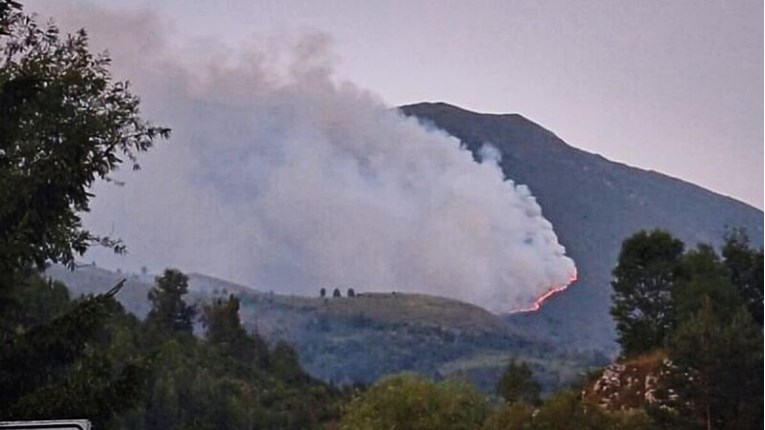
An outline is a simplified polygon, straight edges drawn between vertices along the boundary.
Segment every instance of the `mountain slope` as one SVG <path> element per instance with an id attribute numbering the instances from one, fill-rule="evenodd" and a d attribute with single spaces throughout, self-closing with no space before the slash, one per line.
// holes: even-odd
<path id="1" fill-rule="evenodd" d="M 580 280 L 565 293 L 549 300 L 539 313 L 509 317 L 512 321 L 565 344 L 614 351 L 612 322 L 608 313 L 610 302 L 610 272 L 614 266 L 622 240 L 639 229 L 666 228 L 691 246 L 700 242 L 719 244 L 727 227 L 745 227 L 755 244 L 762 246 L 763 226 L 763 212 L 743 203 L 671 177 L 613 162 L 600 156 L 571 147 L 551 132 L 519 115 L 480 114 L 442 103 L 422 103 L 399 108 L 405 115 L 418 117 L 421 122 L 443 130 L 458 138 L 475 154 L 485 142 L 494 145 L 502 154 L 501 166 L 506 176 L 519 184 L 526 184 L 537 198 L 547 219 L 552 222 L 560 241 L 577 263 Z"/>

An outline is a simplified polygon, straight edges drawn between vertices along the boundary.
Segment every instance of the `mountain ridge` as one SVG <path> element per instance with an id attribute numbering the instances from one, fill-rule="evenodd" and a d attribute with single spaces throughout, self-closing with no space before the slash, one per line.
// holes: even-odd
<path id="1" fill-rule="evenodd" d="M 634 166 L 624 162 L 612 160 L 600 154 L 579 148 L 568 143 L 553 131 L 546 128 L 542 125 L 519 113 L 485 113 L 473 111 L 454 105 L 444 102 L 422 102 L 399 106 L 398 109 L 406 114 L 423 109 L 440 109 L 453 111 L 465 115 L 470 115 L 474 117 L 492 117 L 498 119 L 507 119 L 518 122 L 514 126 L 535 128 L 540 132 L 545 133 L 558 140 L 567 147 L 591 156 L 599 158 L 609 163 L 644 172 L 648 174 L 653 174 L 661 176 L 664 179 L 672 180 L 682 184 L 694 187 L 718 197 L 726 198 L 732 203 L 745 206 L 750 209 L 762 212 L 762 210 L 748 203 L 717 191 L 711 190 L 702 186 L 675 176 L 652 169 Z M 434 126 L 432 122 L 426 120 L 425 125 Z"/>

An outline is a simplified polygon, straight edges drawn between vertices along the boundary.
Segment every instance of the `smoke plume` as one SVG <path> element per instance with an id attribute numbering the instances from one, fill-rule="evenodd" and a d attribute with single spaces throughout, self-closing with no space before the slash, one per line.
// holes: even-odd
<path id="1" fill-rule="evenodd" d="M 320 287 L 353 287 L 358 291 L 396 291 L 440 295 L 463 300 L 499 313 L 526 307 L 551 288 L 568 284 L 576 270 L 528 188 L 505 178 L 497 164 L 501 153 L 487 145 L 478 164 L 458 140 L 442 132 L 426 128 L 349 83 L 334 79 L 329 37 L 316 32 L 286 42 L 287 49 L 229 51 L 210 40 L 197 41 L 183 48 L 167 46 L 159 21 L 146 12 L 139 16 L 82 7 L 66 15 L 85 19 L 71 24 L 90 28 L 94 45 L 106 44 L 114 60 L 117 77 L 130 79 L 143 100 L 145 117 L 173 128 L 172 141 L 160 144 L 142 158 L 141 172 L 117 174 L 127 185 L 99 184 L 87 225 L 96 232 L 112 234 L 125 240 L 130 254 L 121 258 L 97 252 L 90 255 L 98 264 L 132 270 L 145 265 L 156 272 L 166 266 L 223 277 L 258 289 L 316 296 Z M 118 21 L 122 32 L 112 31 Z"/>

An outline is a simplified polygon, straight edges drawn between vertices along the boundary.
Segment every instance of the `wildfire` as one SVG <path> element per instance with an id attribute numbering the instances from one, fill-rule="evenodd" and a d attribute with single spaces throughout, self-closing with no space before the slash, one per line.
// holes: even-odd
<path id="1" fill-rule="evenodd" d="M 511 314 L 523 313 L 536 312 L 540 309 L 543 303 L 550 298 L 564 291 L 572 284 L 577 281 L 577 273 L 575 272 L 567 283 L 561 286 L 551 288 L 535 300 L 531 306 L 527 308 L 523 308 L 511 311 Z"/>

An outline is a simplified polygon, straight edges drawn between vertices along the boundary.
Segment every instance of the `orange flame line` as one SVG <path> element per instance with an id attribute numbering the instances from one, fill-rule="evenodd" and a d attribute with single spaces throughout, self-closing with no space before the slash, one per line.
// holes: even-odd
<path id="1" fill-rule="evenodd" d="M 531 306 L 527 308 L 523 308 L 510 311 L 511 314 L 526 313 L 535 312 L 539 311 L 544 302 L 554 296 L 564 291 L 572 284 L 577 281 L 577 273 L 575 272 L 572 276 L 568 283 L 558 287 L 553 287 L 551 288 L 536 299 Z"/>

